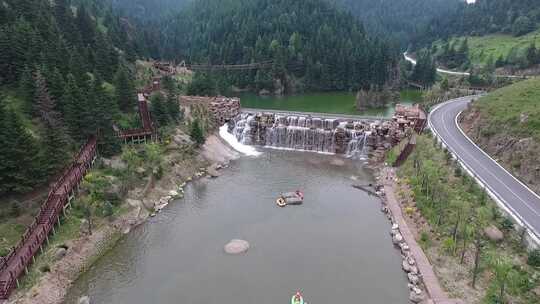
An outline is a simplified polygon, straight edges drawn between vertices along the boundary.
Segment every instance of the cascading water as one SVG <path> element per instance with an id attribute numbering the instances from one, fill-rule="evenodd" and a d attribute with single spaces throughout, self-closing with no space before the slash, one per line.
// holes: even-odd
<path id="1" fill-rule="evenodd" d="M 273 148 L 278 148 L 295 150 L 308 151 L 327 153 L 335 153 L 332 128 L 334 128 L 335 119 L 326 119 L 292 116 L 276 116 L 274 123 L 269 127 L 266 128 L 266 139 L 265 146 Z"/>
<path id="2" fill-rule="evenodd" d="M 346 156 L 349 158 L 364 160 L 366 160 L 368 156 L 367 150 L 368 146 L 367 147 L 367 142 L 370 132 L 368 131 L 353 131 L 352 139 L 349 142 L 347 147 Z"/>
<path id="3" fill-rule="evenodd" d="M 366 159 L 368 154 L 368 138 L 371 134 L 369 123 L 362 121 L 348 121 L 317 117 L 271 114 L 261 114 L 257 115 L 244 113 L 229 123 L 229 132 L 233 134 L 240 143 L 247 145 L 260 145 L 272 148 L 327 153 L 337 153 L 344 154 L 348 157 L 358 159 Z"/>

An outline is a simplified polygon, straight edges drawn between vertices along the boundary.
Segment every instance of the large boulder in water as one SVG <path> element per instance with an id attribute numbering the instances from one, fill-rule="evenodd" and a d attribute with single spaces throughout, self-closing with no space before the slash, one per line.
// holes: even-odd
<path id="1" fill-rule="evenodd" d="M 235 255 L 244 253 L 248 250 L 250 246 L 248 242 L 244 240 L 234 239 L 224 246 L 224 249 L 226 253 Z"/>

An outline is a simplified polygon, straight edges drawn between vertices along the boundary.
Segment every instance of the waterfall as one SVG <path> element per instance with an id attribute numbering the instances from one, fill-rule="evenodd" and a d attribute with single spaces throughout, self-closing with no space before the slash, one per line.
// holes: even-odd
<path id="1" fill-rule="evenodd" d="M 341 119 L 320 118 L 316 117 L 297 115 L 273 114 L 252 114 L 244 113 L 239 115 L 229 123 L 228 131 L 243 145 L 260 145 L 270 148 L 314 152 L 331 154 L 342 153 L 351 158 L 367 159 L 368 149 L 368 138 L 372 133 L 368 130 L 373 129 L 367 121 L 348 121 Z"/>
<path id="2" fill-rule="evenodd" d="M 366 160 L 368 156 L 367 149 L 368 148 L 367 143 L 370 132 L 362 130 L 363 131 L 352 131 L 352 138 L 349 142 L 347 146 L 346 155 L 349 158 L 364 160 Z"/>

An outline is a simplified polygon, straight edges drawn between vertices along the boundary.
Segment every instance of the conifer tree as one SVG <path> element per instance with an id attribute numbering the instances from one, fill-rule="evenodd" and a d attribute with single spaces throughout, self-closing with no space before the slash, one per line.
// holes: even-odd
<path id="1" fill-rule="evenodd" d="M 168 123 L 168 119 L 167 108 L 165 104 L 164 98 L 162 94 L 160 93 L 156 93 L 152 95 L 150 99 L 151 103 L 151 111 L 153 118 L 157 121 L 160 126 L 164 126 Z"/>
<path id="2" fill-rule="evenodd" d="M 194 141 L 197 146 L 204 144 L 205 140 L 204 134 L 199 120 L 197 117 L 192 123 L 191 125 L 190 134 L 191 139 Z"/>
<path id="3" fill-rule="evenodd" d="M 70 134 L 72 138 L 81 141 L 85 139 L 84 132 L 84 117 L 81 116 L 85 114 L 85 101 L 80 89 L 77 84 L 75 77 L 71 74 L 68 74 L 66 86 L 62 98 L 62 102 L 64 109 L 64 118 Z"/>
<path id="4" fill-rule="evenodd" d="M 95 122 L 94 127 L 95 127 L 93 132 L 97 132 L 99 136 L 98 138 L 99 142 L 98 142 L 101 153 L 107 157 L 119 152 L 121 148 L 119 140 L 115 136 L 113 128 L 113 117 L 118 111 L 118 107 L 114 100 L 113 96 L 110 96 L 105 90 L 103 86 L 103 82 L 99 77 L 93 80 L 93 86 L 91 94 L 94 109 L 93 112 L 93 118 Z"/>
<path id="5" fill-rule="evenodd" d="M 44 162 L 47 164 L 46 169 L 47 173 L 52 174 L 54 173 L 64 165 L 67 159 L 67 138 L 63 123 L 60 115 L 56 110 L 56 104 L 49 94 L 46 82 L 40 71 L 37 71 L 35 76 L 36 88 L 36 105 L 37 105 L 40 118 L 44 126 L 42 138 L 43 153 L 42 153 Z"/>
<path id="6" fill-rule="evenodd" d="M 166 105 L 167 111 L 172 121 L 175 122 L 181 119 L 180 113 L 181 114 L 179 105 L 178 100 L 178 96 L 173 94 L 169 94 L 167 98 L 167 102 Z"/>
<path id="7" fill-rule="evenodd" d="M 116 101 L 120 109 L 124 111 L 130 111 L 136 103 L 136 94 L 133 82 L 130 77 L 130 76 L 124 67 L 119 67 L 119 68 L 115 76 L 114 82 L 116 90 Z"/>
<path id="8" fill-rule="evenodd" d="M 0 194 L 21 193 L 30 190 L 37 183 L 42 182 L 43 173 L 38 158 L 39 154 L 36 141 L 32 137 L 25 129 L 19 118 L 18 114 L 11 109 L 6 109 L 3 101 L 0 101 L 0 141 L 2 144 L 0 146 Z"/>
<path id="9" fill-rule="evenodd" d="M 20 78 L 19 82 L 18 91 L 19 89 L 19 94 L 22 98 L 24 102 L 23 110 L 25 114 L 30 115 L 31 116 L 35 98 L 35 91 L 34 80 L 32 72 L 28 66 L 26 66 L 23 71 Z"/>

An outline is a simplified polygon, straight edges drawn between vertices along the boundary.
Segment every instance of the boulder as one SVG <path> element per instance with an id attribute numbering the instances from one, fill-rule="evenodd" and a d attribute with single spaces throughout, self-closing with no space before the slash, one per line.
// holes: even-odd
<path id="1" fill-rule="evenodd" d="M 146 169 L 142 167 L 138 167 L 138 169 L 137 167 L 135 171 L 137 172 L 137 173 L 142 175 L 143 174 L 146 172 Z"/>
<path id="2" fill-rule="evenodd" d="M 90 298 L 87 296 L 83 296 L 79 298 L 78 303 L 79 304 L 90 304 Z"/>
<path id="3" fill-rule="evenodd" d="M 396 233 L 392 238 L 392 241 L 394 245 L 399 245 L 402 241 L 403 243 L 403 237 L 400 233 Z"/>
<path id="4" fill-rule="evenodd" d="M 504 239 L 504 235 L 503 232 L 493 225 L 490 226 L 485 228 L 484 231 L 485 234 L 487 238 L 491 240 L 491 241 L 498 242 L 502 241 Z"/>
<path id="5" fill-rule="evenodd" d="M 424 300 L 424 296 L 422 292 L 418 293 L 413 290 L 414 291 L 411 291 L 409 296 L 409 300 L 414 303 L 419 303 L 423 301 Z"/>
<path id="6" fill-rule="evenodd" d="M 59 247 L 61 248 L 57 248 L 54 254 L 54 257 L 55 261 L 61 260 L 67 254 L 67 250 L 65 248 Z"/>
<path id="7" fill-rule="evenodd" d="M 223 247 L 226 253 L 235 255 L 245 253 L 250 247 L 249 243 L 245 240 L 233 239 Z"/>
<path id="8" fill-rule="evenodd" d="M 418 276 L 418 275 L 412 273 L 408 273 L 407 276 L 410 283 L 414 285 L 418 285 L 420 280 Z"/>

